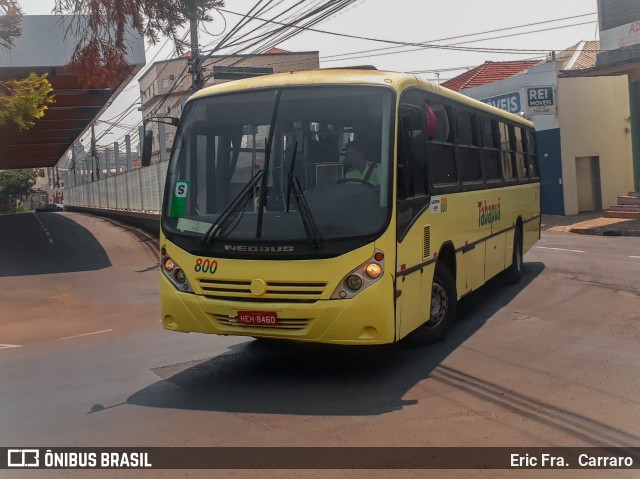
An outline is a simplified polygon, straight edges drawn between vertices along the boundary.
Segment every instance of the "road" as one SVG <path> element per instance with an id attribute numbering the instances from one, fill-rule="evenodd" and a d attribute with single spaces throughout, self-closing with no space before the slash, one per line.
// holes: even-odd
<path id="1" fill-rule="evenodd" d="M 523 283 L 508 287 L 499 278 L 463 300 L 457 326 L 444 342 L 426 349 L 406 346 L 358 349 L 292 344 L 275 346 L 241 338 L 172 333 L 161 329 L 157 290 L 157 258 L 152 241 L 135 231 L 101 218 L 68 213 L 0 215 L 0 445 L 42 446 L 591 446 L 640 446 L 640 347 L 640 238 L 598 237 L 546 232 L 526 257 Z M 102 471 L 95 477 L 400 477 L 415 478 L 432 477 L 425 471 L 163 471 Z M 576 471 L 439 471 L 436 477 L 576 477 Z M 8 477 L 90 477 L 83 471 L 2 471 Z M 638 477 L 637 471 L 580 471 L 579 477 Z"/>

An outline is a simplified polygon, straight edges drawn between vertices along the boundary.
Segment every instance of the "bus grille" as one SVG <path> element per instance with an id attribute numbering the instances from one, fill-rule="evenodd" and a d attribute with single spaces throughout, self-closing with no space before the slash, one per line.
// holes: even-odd
<path id="1" fill-rule="evenodd" d="M 222 280 L 200 279 L 199 284 L 202 294 L 209 298 L 221 300 L 265 303 L 269 302 L 290 303 L 312 303 L 320 300 L 325 290 L 327 282 L 267 282 L 266 292 L 259 296 L 254 295 L 250 289 L 251 281 L 233 280 Z"/>
<path id="2" fill-rule="evenodd" d="M 278 322 L 277 326 L 259 325 L 248 325 L 239 323 L 236 316 L 230 316 L 219 314 L 209 314 L 220 326 L 242 328 L 256 328 L 276 330 L 301 330 L 307 327 L 311 321 L 311 318 L 298 318 L 294 319 L 288 318 L 278 318 Z"/>

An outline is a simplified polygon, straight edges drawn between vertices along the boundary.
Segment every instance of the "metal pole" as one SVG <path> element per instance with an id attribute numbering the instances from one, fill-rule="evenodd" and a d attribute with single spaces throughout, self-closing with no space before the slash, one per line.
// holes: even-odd
<path id="1" fill-rule="evenodd" d="M 119 142 L 114 142 L 114 152 L 115 174 L 114 182 L 115 200 L 115 208 L 117 209 L 119 205 L 118 184 L 118 176 L 120 168 L 119 147 Z"/>
<path id="2" fill-rule="evenodd" d="M 198 34 L 198 22 L 194 15 L 190 20 L 191 54 L 189 61 L 189 70 L 192 76 L 192 89 L 196 91 L 200 90 L 204 85 L 201 60 L 199 55 Z"/>
<path id="3" fill-rule="evenodd" d="M 129 185 L 129 181 L 131 178 L 132 165 L 131 142 L 130 135 L 125 135 L 126 166 L 125 184 L 126 198 L 126 209 L 130 211 Z"/>

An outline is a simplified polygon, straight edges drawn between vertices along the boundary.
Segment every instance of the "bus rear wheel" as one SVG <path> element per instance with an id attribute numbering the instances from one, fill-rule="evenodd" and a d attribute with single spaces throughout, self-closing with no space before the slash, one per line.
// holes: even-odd
<path id="1" fill-rule="evenodd" d="M 441 263 L 437 263 L 432 283 L 431 301 L 429 315 L 429 319 L 412 334 L 412 339 L 414 343 L 421 345 L 430 344 L 441 341 L 446 335 L 451 328 L 455 319 L 457 303 L 457 295 L 455 281 L 453 275 L 447 266 Z"/>

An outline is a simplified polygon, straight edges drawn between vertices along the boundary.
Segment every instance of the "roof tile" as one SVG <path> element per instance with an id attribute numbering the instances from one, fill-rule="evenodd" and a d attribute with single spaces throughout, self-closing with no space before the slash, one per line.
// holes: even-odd
<path id="1" fill-rule="evenodd" d="M 524 61 L 512 61 L 498 62 L 488 61 L 468 71 L 441 84 L 441 85 L 452 90 L 457 91 L 482 85 L 509 78 L 518 74 L 534 65 L 540 63 L 540 60 L 526 60 Z"/>

